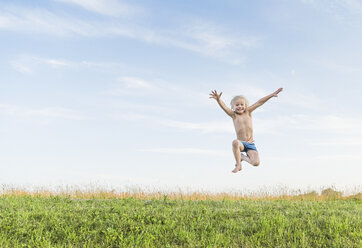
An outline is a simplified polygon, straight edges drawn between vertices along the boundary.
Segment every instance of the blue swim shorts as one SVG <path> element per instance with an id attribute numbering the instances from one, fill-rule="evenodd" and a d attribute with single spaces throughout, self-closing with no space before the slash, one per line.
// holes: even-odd
<path id="1" fill-rule="evenodd" d="M 247 152 L 249 150 L 253 150 L 257 151 L 256 147 L 254 143 L 248 143 L 244 141 L 241 141 L 241 142 L 244 146 L 244 150 L 241 152 Z"/>

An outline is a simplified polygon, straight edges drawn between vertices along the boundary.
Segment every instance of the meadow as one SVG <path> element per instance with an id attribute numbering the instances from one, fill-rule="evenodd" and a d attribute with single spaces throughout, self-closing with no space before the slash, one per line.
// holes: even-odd
<path id="1" fill-rule="evenodd" d="M 362 215 L 361 194 L 345 197 L 333 190 L 325 191 L 321 194 L 314 192 L 293 196 L 253 197 L 224 194 L 162 194 L 100 192 L 73 192 L 73 194 L 55 194 L 51 192 L 29 192 L 17 190 L 2 192 L 0 199 L 0 247 L 362 247 Z"/>

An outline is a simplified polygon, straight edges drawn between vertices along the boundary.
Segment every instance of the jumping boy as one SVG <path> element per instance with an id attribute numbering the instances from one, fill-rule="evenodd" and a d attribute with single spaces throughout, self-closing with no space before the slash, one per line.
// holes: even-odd
<path id="1" fill-rule="evenodd" d="M 231 172 L 236 173 L 242 169 L 241 161 L 246 161 L 254 166 L 258 166 L 260 162 L 259 155 L 254 143 L 253 139 L 252 116 L 252 112 L 273 97 L 277 97 L 279 93 L 284 89 L 280 88 L 273 93 L 262 98 L 252 105 L 248 107 L 248 100 L 243 96 L 235 96 L 231 101 L 231 109 L 226 106 L 224 102 L 220 98 L 222 94 L 221 91 L 219 95 L 216 90 L 215 90 L 210 93 L 210 97 L 216 100 L 219 105 L 233 120 L 234 125 L 237 136 L 237 139 L 233 140 L 232 144 L 234 156 L 236 161 L 235 169 Z M 246 156 L 240 152 L 246 152 Z"/>

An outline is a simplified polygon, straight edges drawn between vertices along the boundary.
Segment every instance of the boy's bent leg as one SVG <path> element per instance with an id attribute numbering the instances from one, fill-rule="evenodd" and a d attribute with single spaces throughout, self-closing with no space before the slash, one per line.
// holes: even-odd
<path id="1" fill-rule="evenodd" d="M 254 166 L 258 166 L 260 163 L 259 155 L 257 151 L 253 150 L 249 150 L 248 149 L 247 154 L 249 158 L 250 162 L 248 160 L 248 162 Z"/>
<path id="2" fill-rule="evenodd" d="M 242 169 L 241 164 L 241 151 L 245 150 L 244 149 L 244 145 L 238 140 L 234 140 L 232 143 L 232 146 L 235 159 L 236 162 L 235 169 L 231 172 L 235 173 L 241 170 Z"/>
<path id="3" fill-rule="evenodd" d="M 244 154 L 241 153 L 241 161 L 245 161 L 251 164 L 252 163 L 249 157 L 244 155 Z"/>

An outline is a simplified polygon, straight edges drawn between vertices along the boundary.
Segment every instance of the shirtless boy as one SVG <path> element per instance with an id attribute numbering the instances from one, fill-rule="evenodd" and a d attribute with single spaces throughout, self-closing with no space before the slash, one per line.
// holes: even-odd
<path id="1" fill-rule="evenodd" d="M 284 89 L 280 88 L 273 93 L 262 98 L 252 105 L 248 107 L 248 100 L 243 96 L 236 96 L 232 99 L 231 104 L 231 109 L 220 99 L 222 92 L 218 94 L 216 90 L 215 90 L 210 93 L 210 97 L 216 100 L 219 105 L 233 120 L 234 125 L 237 136 L 237 139 L 233 140 L 232 144 L 234 156 L 236 161 L 235 169 L 231 172 L 236 173 L 242 169 L 241 161 L 246 161 L 254 166 L 258 166 L 260 162 L 259 155 L 254 143 L 253 139 L 252 116 L 252 112 L 273 97 L 277 97 L 279 93 Z M 240 152 L 246 152 L 246 155 L 245 155 Z"/>

